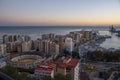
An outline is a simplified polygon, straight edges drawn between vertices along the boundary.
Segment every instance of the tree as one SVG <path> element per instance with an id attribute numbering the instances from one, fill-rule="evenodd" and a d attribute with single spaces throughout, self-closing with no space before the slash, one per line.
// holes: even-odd
<path id="1" fill-rule="evenodd" d="M 28 74 L 24 72 L 20 73 L 18 69 L 9 65 L 7 65 L 7 66 L 1 69 L 0 71 L 6 74 L 11 77 L 15 80 L 36 80 L 33 78 L 28 77 Z"/>
<path id="2" fill-rule="evenodd" d="M 66 75 L 66 80 L 72 80 L 70 75 Z"/>
<path id="3" fill-rule="evenodd" d="M 49 76 L 45 76 L 44 75 L 43 80 L 54 80 Z"/>
<path id="4" fill-rule="evenodd" d="M 18 72 L 17 68 L 15 68 L 11 66 L 7 65 L 9 66 L 7 66 L 2 69 L 1 70 L 1 71 L 14 79 L 17 80 L 18 76 Z"/>
<path id="5" fill-rule="evenodd" d="M 67 75 L 57 74 L 54 79 L 55 80 L 72 80 L 70 76 L 71 75 Z"/>
<path id="6" fill-rule="evenodd" d="M 65 49 L 63 51 L 63 55 L 66 56 L 70 55 L 70 52 Z"/>
<path id="7" fill-rule="evenodd" d="M 65 80 L 65 76 L 61 74 L 57 74 L 54 78 L 54 80 Z"/>
<path id="8" fill-rule="evenodd" d="M 80 58 L 79 53 L 77 51 L 73 51 L 72 53 L 72 57 L 75 58 L 81 59 Z"/>
<path id="9" fill-rule="evenodd" d="M 120 56 L 119 58 L 120 54 L 120 51 L 94 51 L 92 52 L 88 52 L 87 55 L 89 59 L 90 60 L 95 61 L 99 61 L 112 62 L 120 62 Z"/>

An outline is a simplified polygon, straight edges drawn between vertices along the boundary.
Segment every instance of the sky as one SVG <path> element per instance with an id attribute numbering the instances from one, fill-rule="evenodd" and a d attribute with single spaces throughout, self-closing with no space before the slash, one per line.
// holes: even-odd
<path id="1" fill-rule="evenodd" d="M 120 0 L 0 0 L 0 26 L 32 26 L 51 25 L 49 26 L 56 25 L 70 25 L 74 26 L 85 25 L 120 25 Z"/>

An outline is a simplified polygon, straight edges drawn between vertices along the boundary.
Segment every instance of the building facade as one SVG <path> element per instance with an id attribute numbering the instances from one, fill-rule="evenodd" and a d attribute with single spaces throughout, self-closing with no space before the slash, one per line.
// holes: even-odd
<path id="1" fill-rule="evenodd" d="M 79 69 L 80 65 L 80 60 L 78 59 L 74 59 L 70 57 L 62 57 L 62 58 L 56 61 L 55 64 L 55 69 L 54 67 L 55 71 L 54 69 L 56 75 L 57 74 L 59 73 L 65 75 L 70 75 L 72 80 L 79 80 L 79 75 L 80 77 L 79 71 L 80 67 Z"/>
<path id="2" fill-rule="evenodd" d="M 7 52 L 6 51 L 6 44 L 0 44 L 0 56 L 4 56 Z"/>
<path id="3" fill-rule="evenodd" d="M 73 50 L 73 43 L 72 38 L 66 38 L 65 41 L 65 49 L 70 52 L 74 51 Z"/>
<path id="4" fill-rule="evenodd" d="M 44 80 L 44 77 L 48 76 L 52 78 L 54 78 L 54 64 L 51 62 L 47 61 L 45 62 L 41 62 L 35 70 L 34 76 L 35 74 L 36 79 L 40 80 Z"/>

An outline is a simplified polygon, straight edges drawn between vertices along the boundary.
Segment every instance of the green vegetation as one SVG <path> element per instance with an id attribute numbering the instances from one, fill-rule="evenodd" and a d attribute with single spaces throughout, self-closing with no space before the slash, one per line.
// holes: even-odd
<path id="1" fill-rule="evenodd" d="M 7 67 L 2 68 L 0 71 L 6 74 L 11 77 L 15 80 L 36 80 L 33 78 L 28 77 L 28 73 L 24 72 L 20 73 L 18 69 L 14 67 L 10 66 L 5 66 Z"/>
<path id="2" fill-rule="evenodd" d="M 33 74 L 34 73 L 34 69 L 29 69 L 17 68 L 19 72 L 25 72 Z"/>
<path id="3" fill-rule="evenodd" d="M 70 56 L 72 54 L 70 52 L 65 49 L 63 51 L 63 55 L 66 56 Z"/>
<path id="4" fill-rule="evenodd" d="M 83 66 L 83 70 L 87 71 L 88 72 L 95 72 L 99 70 L 99 68 L 94 65 L 90 64 L 86 64 Z"/>
<path id="5" fill-rule="evenodd" d="M 89 60 L 94 61 L 98 61 L 111 62 L 120 62 L 120 51 L 113 51 L 115 52 L 111 51 L 96 51 L 92 52 L 88 52 L 87 55 Z"/>
<path id="6" fill-rule="evenodd" d="M 18 69 L 14 67 L 10 66 L 7 66 L 1 69 L 0 70 L 2 72 L 13 78 L 15 80 L 35 80 L 35 78 L 28 77 L 28 73 L 24 72 L 20 72 L 19 70 L 28 71 L 24 69 L 19 69 L 21 68 Z M 44 75 L 43 80 L 71 80 L 71 76 L 70 75 L 66 75 L 66 76 L 61 74 L 57 74 L 54 78 L 55 79 L 51 79 L 51 77 L 45 76 Z"/>
<path id="7" fill-rule="evenodd" d="M 54 80 L 49 76 L 45 76 L 41 79 L 46 80 Z"/>
<path id="8" fill-rule="evenodd" d="M 80 58 L 79 53 L 77 51 L 73 51 L 72 53 L 72 57 L 75 58 L 81 59 Z"/>
<path id="9" fill-rule="evenodd" d="M 71 57 L 76 58 L 80 59 L 79 52 L 76 50 L 72 51 L 71 53 L 64 49 L 63 54 L 65 56 L 73 56 Z"/>
<path id="10" fill-rule="evenodd" d="M 54 78 L 55 79 L 51 79 L 51 77 L 45 76 L 44 75 L 43 80 L 72 80 L 70 75 L 66 75 L 66 76 L 61 74 L 57 74 Z"/>
<path id="11" fill-rule="evenodd" d="M 63 76 L 65 75 L 59 74 L 57 74 L 54 79 L 55 80 L 71 80 L 71 76 L 69 75 Z"/>

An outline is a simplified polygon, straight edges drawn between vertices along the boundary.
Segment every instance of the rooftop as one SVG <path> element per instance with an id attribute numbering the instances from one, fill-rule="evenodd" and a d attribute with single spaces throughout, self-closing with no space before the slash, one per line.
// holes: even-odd
<path id="1" fill-rule="evenodd" d="M 56 61 L 55 64 L 58 64 L 56 65 L 60 68 L 67 68 L 65 67 L 73 68 L 79 63 L 79 59 L 75 59 L 70 57 L 64 57 L 66 58 L 62 58 Z"/>
<path id="2" fill-rule="evenodd" d="M 44 62 L 45 61 L 41 62 L 35 70 L 47 73 L 50 73 L 54 68 L 54 64 L 52 62 L 48 61 Z"/>

